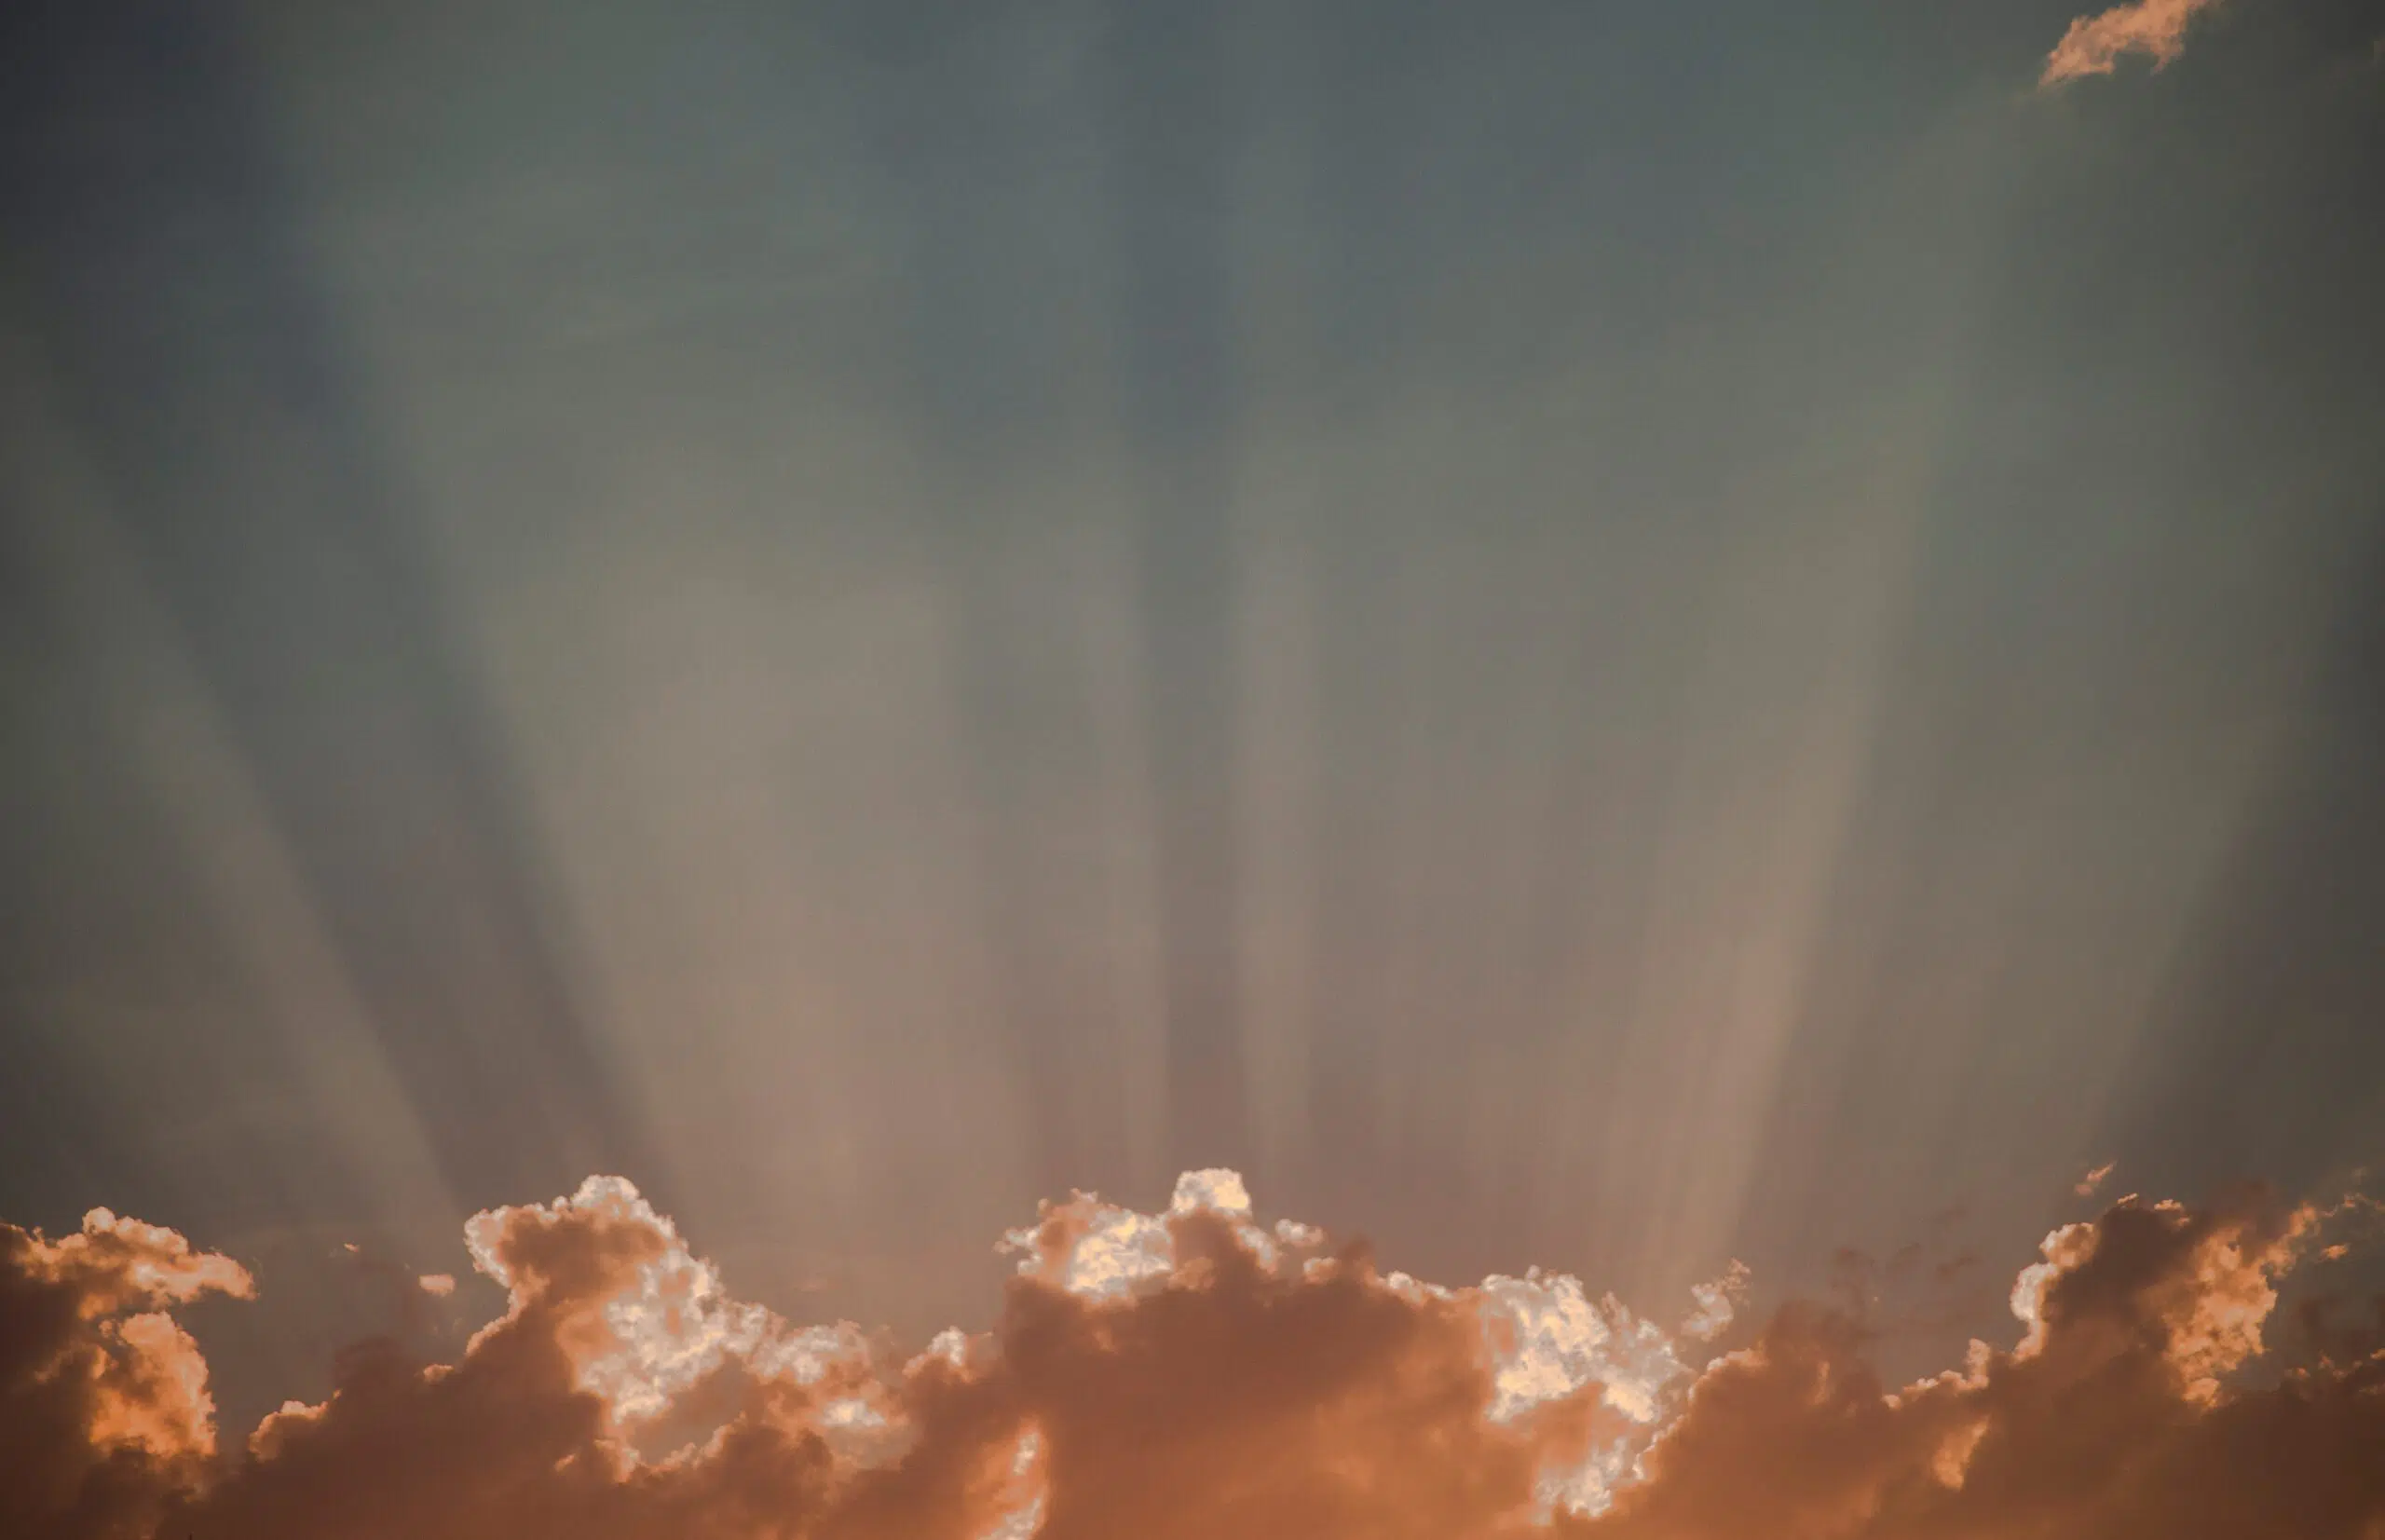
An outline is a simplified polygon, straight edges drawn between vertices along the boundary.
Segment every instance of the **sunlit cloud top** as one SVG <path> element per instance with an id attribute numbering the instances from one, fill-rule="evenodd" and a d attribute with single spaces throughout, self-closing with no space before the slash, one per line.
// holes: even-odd
<path id="1" fill-rule="evenodd" d="M 2187 32 L 2199 16 L 2216 7 L 2221 0 L 2138 0 L 2075 20 L 2045 62 L 2040 84 L 2050 87 L 2089 75 L 2112 74 L 2122 57 L 2135 53 L 2148 57 L 2157 71 L 2165 67 L 2182 54 Z"/>
<path id="2" fill-rule="evenodd" d="M 733 1540 L 1010 1540 L 1243 1533 L 1276 1540 L 1479 1540 L 1532 1533 L 1705 1540 L 1763 1533 L 1877 1538 L 1993 1531 L 2024 1516 L 2045 1534 L 2165 1533 L 2178 1514 L 2213 1507 L 2259 1533 L 2288 1520 L 2314 1540 L 2385 1522 L 2385 1473 L 2330 1452 L 2383 1447 L 2385 1342 L 2242 1384 L 2288 1274 L 2342 1252 L 2323 1239 L 2375 1205 L 2123 1203 L 2050 1235 L 2011 1292 L 2024 1334 L 2010 1349 L 1975 1342 L 1964 1367 L 1891 1390 L 1864 1364 L 1855 1321 L 1792 1302 L 1750 1332 L 1722 1318 L 1750 1285 L 1742 1270 L 1698 1292 L 1695 1328 L 1672 1335 L 1572 1276 L 1533 1271 L 1452 1288 L 1378 1271 L 1366 1250 L 1302 1224 L 1261 1229 L 1234 1173 L 1192 1173 L 1163 1214 L 1134 1214 L 1084 1193 L 1046 1207 L 994 1328 L 907 1357 L 851 1323 L 804 1328 L 736 1298 L 628 1181 L 594 1176 L 566 1199 L 484 1211 L 467 1226 L 474 1265 L 507 1299 L 453 1364 L 418 1364 L 388 1343 L 350 1353 L 328 1400 L 289 1403 L 219 1456 L 204 1358 L 170 1312 L 205 1293 L 252 1294 L 246 1271 L 164 1229 L 95 1213 L 78 1235 L 0 1229 L 0 1512 L 17 1532 L 79 1540 L 155 1533 L 277 1538 L 349 1532 L 362 1514 L 394 1533 L 478 1536 L 567 1530 L 620 1540 L 697 1532 Z M 1085 1265 L 1084 1247 L 1129 1231 L 1136 1266 Z M 1729 1331 L 1738 1345 L 1700 1351 L 1697 1337 Z M 2281 1434 L 2308 1457 L 2279 1460 Z"/>

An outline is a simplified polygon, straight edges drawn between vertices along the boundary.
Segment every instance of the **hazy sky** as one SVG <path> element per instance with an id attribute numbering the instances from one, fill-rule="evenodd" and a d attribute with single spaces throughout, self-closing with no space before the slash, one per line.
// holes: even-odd
<path id="1" fill-rule="evenodd" d="M 329 1260 L 348 1241 L 411 1271 L 465 1273 L 464 1216 L 627 1175 L 752 1297 L 805 1318 L 984 1325 L 1000 1233 L 1075 1187 L 1152 1209 L 1188 1167 L 1239 1169 L 1263 1211 L 1331 1221 L 1434 1278 L 1545 1264 L 1654 1301 L 1746 1260 L 1762 1288 L 1822 1279 L 1840 1245 L 2035 1247 L 2091 1165 L 2152 1195 L 2256 1177 L 2313 1193 L 2385 1151 L 2385 6 L 2278 0 L 2200 7 L 2104 73 L 2040 84 L 2078 4 L 882 1 L 751 5 L 289 3 L 9 6 L 0 61 L 0 1217 L 59 1230 L 102 1203 L 242 1258 L 293 1315 L 222 1316 L 225 1415 L 322 1389 L 330 1340 L 387 1307 Z M 1956 1312 L 2002 1313 L 2005 1273 Z"/>

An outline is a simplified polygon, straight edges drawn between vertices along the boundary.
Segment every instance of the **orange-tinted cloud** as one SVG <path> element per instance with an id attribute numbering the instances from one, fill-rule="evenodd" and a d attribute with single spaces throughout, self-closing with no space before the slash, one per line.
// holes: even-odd
<path id="1" fill-rule="evenodd" d="M 2039 82 L 2046 88 L 2088 75 L 2111 74 L 2124 54 L 2149 55 L 2157 71 L 2174 61 L 2183 49 L 2185 34 L 2196 17 L 2218 4 L 2218 0 L 2136 0 L 2096 14 L 2075 19 L 2047 60 Z"/>
<path id="2" fill-rule="evenodd" d="M 2125 1200 L 2094 1223 L 2058 1231 L 2015 1288 L 2014 1305 L 2029 1330 L 2010 1352 L 1976 1344 L 1966 1370 L 1890 1393 L 1864 1368 L 1848 1324 L 1822 1313 L 1784 1310 L 1755 1346 L 1710 1370 L 1683 1417 L 1650 1453 L 1647 1477 L 1594 1533 L 1622 1540 L 1695 1540 L 1751 1533 L 1831 1534 L 1893 1540 L 2023 1534 L 2119 1540 L 2256 1534 L 2365 1537 L 2385 1522 L 2385 1356 L 2288 1376 L 2273 1388 L 2229 1395 L 2215 1382 L 2259 1353 L 2277 1279 L 2305 1248 L 2319 1216 L 2248 1199 L 2202 1211 Z"/>
<path id="3" fill-rule="evenodd" d="M 205 1360 L 166 1309 L 211 1291 L 244 1296 L 252 1292 L 249 1275 L 229 1259 L 195 1250 L 178 1233 L 95 1209 L 78 1232 L 52 1241 L 36 1233 L 0 1224 L 0 1533 L 15 1535 L 145 1534 L 170 1495 L 204 1479 L 214 1446 L 213 1410 Z"/>
<path id="4" fill-rule="evenodd" d="M 1708 1361 L 1694 1334 L 1720 1329 L 1746 1291 L 1743 1269 L 1700 1291 L 1678 1337 L 1564 1275 L 1533 1273 L 1447 1289 L 1379 1269 L 1366 1250 L 1298 1224 L 1260 1225 L 1237 1177 L 1192 1173 L 1165 1212 L 1141 1215 L 1079 1194 L 1009 1240 L 1019 1268 L 990 1333 L 947 1333 L 907 1356 L 852 1327 L 800 1327 L 741 1300 L 626 1181 L 593 1178 L 570 1198 L 480 1214 L 467 1229 L 475 1266 L 508 1290 L 508 1306 L 450 1366 L 413 1362 L 394 1341 L 351 1348 L 324 1403 L 285 1406 L 238 1448 L 215 1452 L 203 1362 L 165 1310 L 207 1289 L 249 1292 L 238 1265 L 103 1212 L 64 1240 L 0 1230 L 0 1520 L 10 1535 L 295 1540 L 303 1536 L 756 1540 L 1182 1540 L 1230 1533 L 1257 1540 L 1482 1540 L 1540 1533 L 1589 1540 L 1722 1540 L 1751 1535 L 1888 1540 L 2286 1534 L 2366 1540 L 2385 1527 L 2385 1360 L 2373 1333 L 2332 1329 L 2323 1360 L 2248 1387 L 2284 1274 L 2326 1246 L 2328 1213 L 2243 1195 L 2200 1209 L 2129 1199 L 2053 1234 L 2013 1287 L 2013 1345 L 1976 1344 L 1962 1369 L 1897 1388 L 1867 1368 L 1858 1324 L 1825 1307 L 1787 1304 L 1746 1345 Z"/>

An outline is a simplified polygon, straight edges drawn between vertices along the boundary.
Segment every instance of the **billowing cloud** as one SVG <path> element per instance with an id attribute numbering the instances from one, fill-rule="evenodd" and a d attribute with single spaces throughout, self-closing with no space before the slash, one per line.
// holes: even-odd
<path id="1" fill-rule="evenodd" d="M 2039 82 L 2047 88 L 2083 76 L 2113 73 L 2121 56 L 2138 53 L 2151 57 L 2157 71 L 2174 61 L 2182 51 L 2187 28 L 2200 14 L 2216 6 L 2220 0 L 2137 0 L 2096 14 L 2075 19 L 2047 60 Z"/>
<path id="2" fill-rule="evenodd" d="M 2014 1311 L 2028 1329 L 2011 1351 L 1975 1342 L 1965 1369 L 1891 1392 L 1862 1364 L 1852 1328 L 1830 1314 L 1792 1307 L 1776 1317 L 1758 1342 L 1707 1372 L 1683 1415 L 1649 1454 L 1645 1479 L 1623 1496 L 1609 1533 L 1634 1539 L 1809 1533 L 1914 1540 L 1954 1535 L 2161 1536 L 2290 1533 L 2301 1536 L 2368 1536 L 2385 1515 L 2385 1360 L 2369 1342 L 2356 1363 L 2296 1371 L 2269 1389 L 2228 1394 L 2220 1382 L 2258 1354 L 2277 1280 L 2306 1250 L 2321 1216 L 2309 1207 L 2281 1211 L 2254 1200 L 2205 1210 L 2125 1200 L 2094 1222 L 2057 1231 L 2014 1287 Z"/>
<path id="3" fill-rule="evenodd" d="M 207 1365 L 195 1343 L 167 1311 L 210 1291 L 247 1297 L 253 1288 L 248 1274 L 228 1258 L 195 1250 L 176 1233 L 95 1208 L 78 1232 L 52 1241 L 36 1233 L 0 1224 L 0 1533 L 15 1535 L 146 1534 L 171 1496 L 205 1480 L 215 1444 Z"/>
<path id="4" fill-rule="evenodd" d="M 1238 1176 L 1217 1170 L 1185 1177 L 1165 1211 L 1145 1215 L 1079 1193 L 1007 1239 L 1018 1265 L 991 1331 L 946 1333 L 913 1352 L 850 1325 L 799 1326 L 734 1296 L 628 1181 L 594 1177 L 568 1198 L 481 1213 L 466 1228 L 472 1261 L 508 1298 L 452 1365 L 416 1363 L 392 1341 L 350 1349 L 324 1402 L 290 1405 L 219 1451 L 202 1359 L 170 1311 L 203 1292 L 252 1293 L 237 1263 L 102 1210 L 64 1239 L 0 1229 L 0 1528 L 65 1540 L 571 1535 L 577 1540 L 1163 1540 L 1230 1534 L 1259 1540 L 1734 1539 L 1750 1534 L 1893 1540 L 2022 1534 L 2120 1540 L 2269 1533 L 2366 1540 L 2385 1527 L 2385 1356 L 2374 1333 L 2333 1330 L 2322 1356 L 2251 1378 L 2285 1274 L 2332 1247 L 2332 1212 L 2244 1196 L 2199 1208 L 2130 1199 L 2052 1234 L 2014 1283 L 2011 1345 L 1974 1342 L 1963 1366 L 1913 1385 L 1888 1386 L 1866 1365 L 1859 1325 L 1832 1310 L 1792 1302 L 1717 1356 L 1748 1294 L 1744 1268 L 1697 1290 L 1676 1334 L 1566 1275 L 1535 1271 L 1449 1288 L 1380 1268 L 1366 1248 L 1294 1222 L 1261 1223 Z"/>

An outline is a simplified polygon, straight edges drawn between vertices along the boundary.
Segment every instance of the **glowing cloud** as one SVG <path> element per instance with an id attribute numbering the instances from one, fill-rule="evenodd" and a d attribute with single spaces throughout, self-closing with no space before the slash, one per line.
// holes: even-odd
<path id="1" fill-rule="evenodd" d="M 2248 1389 L 2236 1377 L 2262 1351 L 2280 1281 L 2356 1206 L 2120 1204 L 2050 1235 L 2011 1292 L 2022 1338 L 2009 1350 L 1976 1342 L 1964 1367 L 1897 1390 L 1864 1365 L 1857 1325 L 1812 1304 L 1785 1304 L 1740 1348 L 1707 1363 L 1687 1345 L 1733 1329 L 1748 1297 L 1744 1267 L 1699 1288 L 1677 1335 L 1567 1275 L 1535 1271 L 1451 1288 L 1377 1270 L 1367 1251 L 1304 1224 L 1261 1224 L 1239 1176 L 1213 1170 L 1186 1176 L 1164 1212 L 1144 1214 L 1079 1192 L 1005 1242 L 1021 1259 L 990 1332 L 947 1332 L 902 1359 L 850 1324 L 797 1326 L 733 1295 L 629 1181 L 599 1176 L 564 1199 L 484 1211 L 466 1226 L 474 1266 L 507 1290 L 507 1305 L 452 1365 L 417 1365 L 386 1341 L 343 1355 L 329 1398 L 277 1411 L 232 1455 L 217 1454 L 204 1362 L 170 1311 L 206 1292 L 252 1293 L 238 1263 L 103 1210 L 62 1240 L 0 1226 L 0 1527 L 14 1535 L 274 1540 L 338 1533 L 739 1540 L 1178 1540 L 1228 1533 L 1265 1540 L 1497 1540 L 1534 1533 L 1592 1540 L 1716 1540 L 1756 1533 L 1906 1540 L 1948 1534 L 2377 1533 L 2385 1507 L 2385 1342 L 2337 1332 L 2320 1361 Z"/>
<path id="2" fill-rule="evenodd" d="M 2039 85 L 2050 88 L 2082 76 L 2113 74 L 2119 57 L 2134 52 L 2151 57 L 2156 70 L 2165 67 L 2182 53 L 2185 33 L 2196 17 L 2218 4 L 2218 0 L 2137 0 L 2094 15 L 2076 18 L 2045 62 Z"/>
<path id="3" fill-rule="evenodd" d="M 1682 1326 L 1682 1335 L 1702 1342 L 1713 1340 L 1734 1324 L 1738 1308 L 1745 1303 L 1751 1273 L 1744 1263 L 1733 1260 L 1724 1277 L 1693 1287 L 1692 1293 L 1697 1308 Z"/>
<path id="4" fill-rule="evenodd" d="M 94 1209 L 78 1231 L 52 1242 L 38 1233 L 0 1225 L 0 1533 L 143 1533 L 170 1496 L 201 1479 L 216 1442 L 207 1366 L 196 1344 L 167 1311 L 208 1293 L 252 1296 L 251 1276 L 230 1258 L 197 1250 L 175 1232 Z"/>

